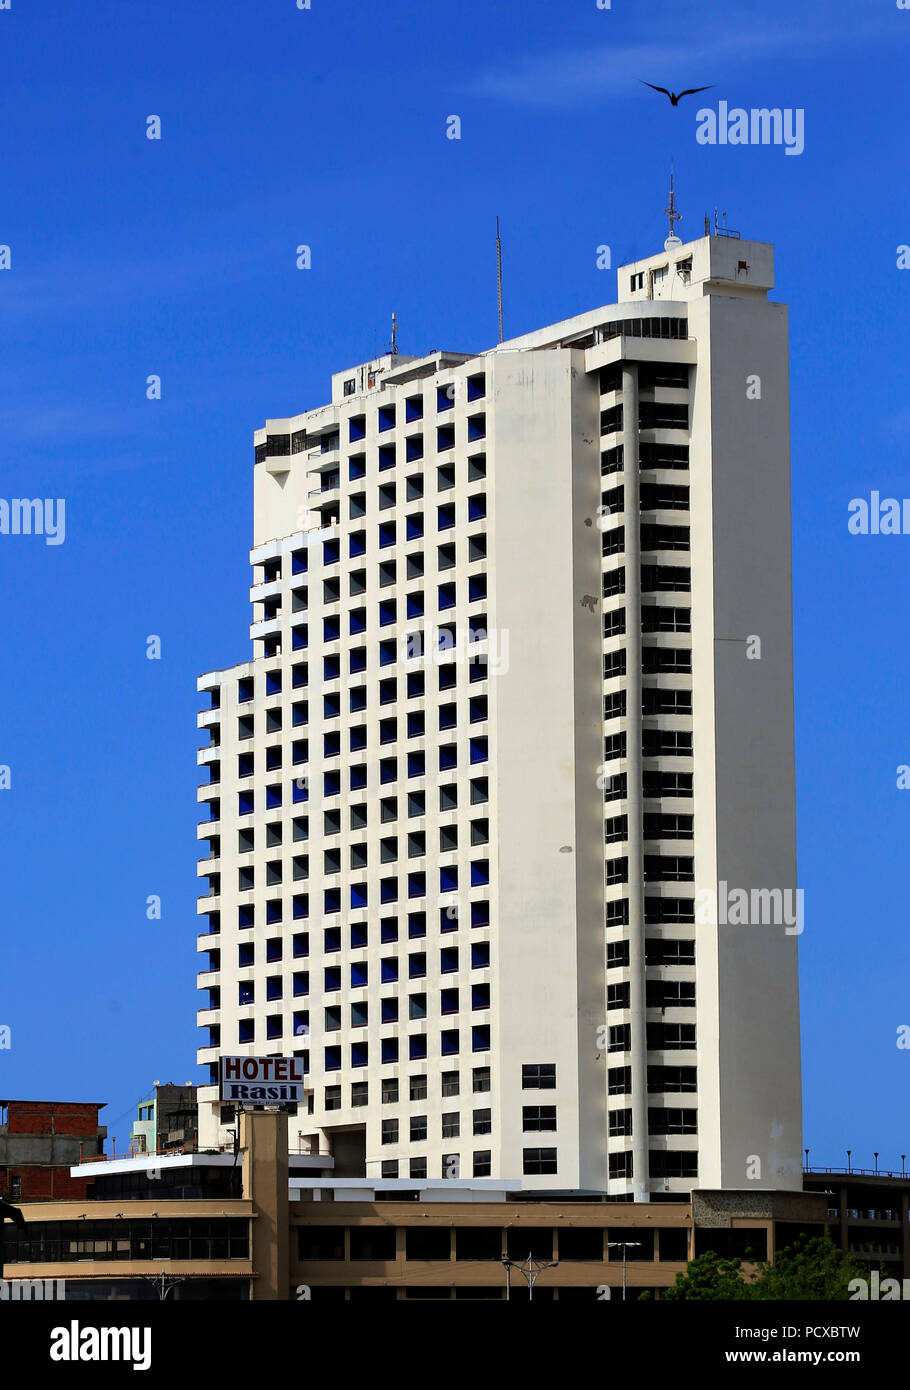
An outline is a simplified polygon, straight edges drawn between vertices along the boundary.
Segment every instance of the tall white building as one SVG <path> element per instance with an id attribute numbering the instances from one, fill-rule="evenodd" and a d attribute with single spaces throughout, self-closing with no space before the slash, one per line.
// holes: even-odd
<path id="1" fill-rule="evenodd" d="M 787 308 L 766 299 L 774 277 L 771 245 L 708 235 L 619 270 L 619 301 L 476 354 L 389 355 L 333 375 L 331 404 L 268 423 L 255 433 L 252 661 L 205 675 L 208 783 L 199 789 L 208 894 L 202 898 L 206 1043 L 198 1056 L 215 1073 L 219 1053 L 303 1054 L 313 1090 L 289 1123 L 289 1143 L 333 1153 L 336 1171 L 378 1179 L 514 1179 L 530 1190 L 599 1192 L 645 1200 L 694 1188 L 800 1188 L 801 1122 L 796 936 L 788 904 L 796 887 L 791 628 Z M 200 1090 L 200 1140 L 214 1145 L 228 1122 L 213 1084 Z"/>

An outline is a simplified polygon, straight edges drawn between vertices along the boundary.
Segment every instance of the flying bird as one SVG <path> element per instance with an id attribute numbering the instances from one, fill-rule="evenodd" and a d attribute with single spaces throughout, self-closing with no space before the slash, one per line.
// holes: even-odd
<path id="1" fill-rule="evenodd" d="M 687 89 L 677 94 L 670 91 L 664 88 L 644 81 L 639 79 L 643 84 L 648 86 L 654 90 L 667 95 L 672 105 L 676 107 L 683 96 L 696 94 L 705 90 L 709 90 L 713 84 L 692 89 Z"/>

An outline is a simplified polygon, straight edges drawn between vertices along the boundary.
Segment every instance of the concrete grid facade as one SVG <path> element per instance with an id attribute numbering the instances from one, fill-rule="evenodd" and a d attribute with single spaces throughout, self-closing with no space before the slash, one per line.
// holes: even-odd
<path id="1" fill-rule="evenodd" d="M 313 1091 L 289 1124 L 289 1146 L 333 1155 L 336 1173 L 383 1179 L 520 1180 L 525 1189 L 667 1199 L 695 1188 L 799 1188 L 801 1144 L 796 939 L 782 924 L 718 925 L 695 906 L 719 886 L 770 892 L 796 889 L 793 753 L 786 307 L 766 301 L 774 269 L 770 245 L 710 236 L 619 270 L 619 302 L 474 355 L 388 356 L 332 376 L 332 403 L 255 432 L 252 661 L 199 678 L 212 706 L 198 717 L 211 742 L 199 755 L 212 780 L 201 788 L 205 931 L 201 1062 L 215 1069 L 220 1053 L 305 1055 Z M 215 1086 L 200 1089 L 200 1144 L 227 1141 Z M 746 638 L 759 636 L 761 660 L 746 659 Z"/>

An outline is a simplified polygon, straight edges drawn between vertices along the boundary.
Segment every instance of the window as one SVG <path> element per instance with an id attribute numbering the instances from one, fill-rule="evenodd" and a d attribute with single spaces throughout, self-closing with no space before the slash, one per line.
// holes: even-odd
<path id="1" fill-rule="evenodd" d="M 603 597 L 608 597 L 620 595 L 625 593 L 625 570 L 622 566 L 604 574 L 603 579 Z"/>
<path id="2" fill-rule="evenodd" d="M 608 1068 L 608 1095 L 625 1095 L 631 1093 L 631 1067 L 627 1066 Z"/>
<path id="3" fill-rule="evenodd" d="M 695 965 L 695 941 L 675 941 L 668 937 L 650 937 L 645 943 L 645 965 Z"/>
<path id="4" fill-rule="evenodd" d="M 457 947 L 443 947 L 440 953 L 440 965 L 441 973 L 451 973 L 457 971 L 459 962 L 459 955 Z"/>
<path id="5" fill-rule="evenodd" d="M 471 903 L 470 907 L 471 917 L 471 927 L 476 928 L 490 925 L 490 917 L 489 902 L 485 901 L 477 901 Z"/>
<path id="6" fill-rule="evenodd" d="M 649 1152 L 649 1176 L 653 1178 L 689 1178 L 698 1176 L 698 1158 L 697 1151 L 683 1151 L 664 1150 Z"/>
<path id="7" fill-rule="evenodd" d="M 604 1232 L 602 1228 L 564 1227 L 559 1230 L 558 1237 L 560 1262 L 569 1261 L 582 1261 L 588 1263 L 602 1263 L 604 1255 Z"/>
<path id="8" fill-rule="evenodd" d="M 410 1142 L 424 1142 L 427 1138 L 427 1117 L 424 1115 L 410 1117 Z"/>
<path id="9" fill-rule="evenodd" d="M 694 898 L 684 899 L 666 897 L 645 897 L 645 925 L 653 925 L 669 923 L 694 924 Z"/>
<path id="10" fill-rule="evenodd" d="M 605 864 L 605 881 L 606 885 L 622 884 L 628 882 L 628 857 L 622 857 L 614 859 L 607 860 Z"/>
<path id="11" fill-rule="evenodd" d="M 648 1130 L 651 1135 L 680 1135 L 697 1133 L 697 1112 L 694 1108 L 688 1109 L 648 1108 Z"/>
<path id="12" fill-rule="evenodd" d="M 522 1089 L 556 1089 L 556 1064 L 523 1064 L 522 1069 Z"/>
<path id="13" fill-rule="evenodd" d="M 449 1261 L 451 1253 L 451 1229 L 445 1226 L 431 1227 L 425 1226 L 405 1227 L 405 1258 L 410 1261 Z"/>
<path id="14" fill-rule="evenodd" d="M 557 1174 L 557 1150 L 553 1148 L 525 1148 L 523 1152 L 523 1175 L 546 1175 Z"/>
<path id="15" fill-rule="evenodd" d="M 408 935 L 410 939 L 420 938 L 426 936 L 426 914 L 423 912 L 408 912 Z"/>
<path id="16" fill-rule="evenodd" d="M 442 1015 L 445 1015 L 457 1013 L 459 1009 L 459 992 L 456 988 L 441 990 L 440 1001 L 440 1011 Z"/>
<path id="17" fill-rule="evenodd" d="M 443 1139 L 455 1137 L 459 1137 L 460 1129 L 460 1122 L 458 1112 L 447 1112 L 442 1114 L 441 1121 L 441 1136 Z"/>
<path id="18" fill-rule="evenodd" d="M 644 855 L 644 878 L 646 882 L 656 880 L 690 882 L 694 882 L 694 861 L 692 857 L 682 856 L 662 856 Z"/>
<path id="19" fill-rule="evenodd" d="M 381 1081 L 381 1101 L 383 1104 L 392 1103 L 397 1103 L 399 1099 L 399 1083 L 397 1078 L 386 1078 Z"/>
<path id="20" fill-rule="evenodd" d="M 351 1089 L 351 1103 L 352 1107 L 360 1107 L 368 1105 L 368 1083 L 364 1081 L 353 1083 Z"/>
<path id="21" fill-rule="evenodd" d="M 489 1092 L 491 1089 L 491 1069 L 488 1067 L 477 1067 L 473 1069 L 473 1092 L 478 1093 Z"/>
<path id="22" fill-rule="evenodd" d="M 696 1047 L 696 1024 L 667 1023 L 663 1022 L 647 1022 L 647 1047 L 649 1051 L 690 1049 Z"/>
<path id="23" fill-rule="evenodd" d="M 608 1154 L 608 1170 L 610 1179 L 631 1179 L 633 1175 L 633 1157 L 631 1152 L 622 1152 Z"/>
<path id="24" fill-rule="evenodd" d="M 396 1231 L 394 1227 L 352 1226 L 350 1230 L 350 1257 L 352 1261 L 393 1261 L 396 1256 Z"/>
<path id="25" fill-rule="evenodd" d="M 627 967 L 629 963 L 629 942 L 624 940 L 607 943 L 607 969 Z"/>
<path id="26" fill-rule="evenodd" d="M 522 1106 L 523 1131 L 530 1132 L 555 1131 L 557 1127 L 556 1114 L 556 1106 Z"/>
<path id="27" fill-rule="evenodd" d="M 632 1135 L 632 1113 L 630 1108 L 621 1110 L 609 1110 L 608 1115 L 608 1134 L 612 1137 L 624 1137 Z"/>
<path id="28" fill-rule="evenodd" d="M 456 1071 L 449 1071 L 442 1074 L 442 1093 L 443 1097 L 458 1096 L 460 1087 L 460 1074 Z"/>
<path id="29" fill-rule="evenodd" d="M 490 946 L 489 942 L 478 942 L 471 945 L 471 969 L 481 969 L 489 966 L 490 962 Z"/>
<path id="30" fill-rule="evenodd" d="M 646 986 L 646 1008 L 655 1008 L 694 1007 L 696 1002 L 695 995 L 695 982 L 689 981 L 648 980 Z"/>

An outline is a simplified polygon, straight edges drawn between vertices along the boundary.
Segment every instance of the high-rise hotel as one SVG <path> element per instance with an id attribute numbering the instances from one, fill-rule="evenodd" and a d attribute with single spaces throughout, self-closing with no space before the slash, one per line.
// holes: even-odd
<path id="1" fill-rule="evenodd" d="M 773 284 L 773 247 L 718 234 L 684 244 L 671 235 L 661 253 L 619 270 L 619 301 L 472 355 L 438 350 L 417 358 L 393 353 L 333 375 L 331 404 L 268 422 L 255 433 L 252 660 L 204 675 L 202 823 L 202 1012 L 211 1084 L 200 1091 L 200 1144 L 218 1145 L 231 1121 L 215 1086 L 219 1054 L 303 1056 L 312 1090 L 288 1122 L 289 1148 L 333 1155 L 335 1171 L 404 1188 L 431 1179 L 474 1190 L 508 1180 L 530 1191 L 602 1193 L 642 1201 L 697 1188 L 800 1188 L 801 1130 L 796 929 L 774 907 L 796 890 L 790 537 L 787 308 L 766 298 Z"/>

